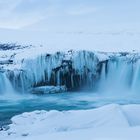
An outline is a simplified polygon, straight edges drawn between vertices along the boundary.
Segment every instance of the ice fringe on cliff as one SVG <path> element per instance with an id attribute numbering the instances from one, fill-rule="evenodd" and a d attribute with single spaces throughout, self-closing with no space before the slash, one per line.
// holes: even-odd
<path id="1" fill-rule="evenodd" d="M 75 51 L 71 50 L 67 52 L 57 52 L 52 54 L 48 53 L 46 47 L 39 47 L 30 46 L 26 47 L 22 47 L 17 49 L 3 50 L 0 51 L 0 62 L 2 62 L 0 66 L 0 70 L 5 73 L 6 77 L 10 80 L 13 87 L 17 90 L 24 93 L 34 87 L 45 86 L 65 86 L 69 90 L 78 90 L 82 88 L 88 88 L 86 89 L 97 90 L 97 89 L 101 90 L 106 91 L 114 89 L 119 89 L 121 90 L 116 92 L 127 90 L 126 91 L 138 92 L 139 90 L 140 62 L 140 53 L 136 52 L 126 53 L 128 52 L 112 53 L 99 52 L 81 51 Z M 115 83 L 111 89 L 110 87 L 111 83 Z M 120 81 L 122 82 L 120 85 Z"/>

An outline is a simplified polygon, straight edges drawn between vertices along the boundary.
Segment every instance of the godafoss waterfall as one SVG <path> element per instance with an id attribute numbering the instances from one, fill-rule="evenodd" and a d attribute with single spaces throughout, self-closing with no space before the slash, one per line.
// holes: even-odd
<path id="1" fill-rule="evenodd" d="M 69 110 L 86 109 L 95 108 L 99 106 L 111 103 L 125 104 L 134 103 L 140 103 L 140 53 L 134 51 L 130 53 L 126 52 L 111 53 L 101 52 L 92 52 L 83 50 L 79 51 L 70 50 L 66 52 L 53 52 L 49 53 L 45 47 L 23 46 L 12 44 L 1 44 L 0 47 L 0 126 L 5 125 L 10 123 L 10 118 L 15 115 L 24 112 L 43 109 L 48 110 Z"/>

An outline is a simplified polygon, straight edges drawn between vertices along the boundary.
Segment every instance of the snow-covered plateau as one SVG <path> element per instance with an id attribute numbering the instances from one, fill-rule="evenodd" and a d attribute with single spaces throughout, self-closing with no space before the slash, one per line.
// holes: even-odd
<path id="1" fill-rule="evenodd" d="M 74 140 L 78 139 L 83 140 L 89 139 L 100 140 L 133 140 L 131 139 L 139 140 L 140 136 L 140 105 L 134 105 L 136 104 L 128 105 L 123 105 L 123 106 L 116 104 L 111 104 L 99 108 L 87 110 L 69 111 L 57 111 L 53 110 L 48 112 L 43 110 L 30 112 L 15 116 L 12 119 L 12 123 L 1 131 L 0 132 L 0 139 L 5 140 L 21 140 L 23 139 L 28 140 L 49 139 L 68 140 L 74 139 Z"/>

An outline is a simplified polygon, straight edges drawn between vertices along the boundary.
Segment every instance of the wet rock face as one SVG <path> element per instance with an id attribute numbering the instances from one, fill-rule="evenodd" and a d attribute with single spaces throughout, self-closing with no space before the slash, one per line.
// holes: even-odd
<path id="1" fill-rule="evenodd" d="M 5 44 L 0 44 L 0 50 L 6 50 L 4 51 L 8 50 L 12 50 L 19 49 L 28 48 L 30 46 L 24 46 L 13 43 L 9 44 L 10 43 L 3 43 Z"/>
<path id="2" fill-rule="evenodd" d="M 4 61 L 0 61 L 0 65 L 11 64 L 13 64 L 13 60 L 2 60 Z"/>
<path id="3" fill-rule="evenodd" d="M 76 69 L 73 67 L 73 62 L 70 60 L 63 60 L 61 66 L 54 68 L 52 71 L 50 82 L 51 85 L 64 85 L 66 86 L 68 90 L 77 90 L 82 86 L 86 86 L 86 84 L 87 84 L 89 80 L 88 78 L 92 78 L 90 77 L 89 76 L 90 70 L 85 66 L 84 65 L 83 72 L 81 73 Z"/>
<path id="4" fill-rule="evenodd" d="M 97 64 L 97 72 L 100 76 L 103 68 L 103 65 L 105 65 L 105 72 L 107 75 L 108 71 L 108 61 L 110 60 L 104 60 L 106 61 L 102 61 Z"/>

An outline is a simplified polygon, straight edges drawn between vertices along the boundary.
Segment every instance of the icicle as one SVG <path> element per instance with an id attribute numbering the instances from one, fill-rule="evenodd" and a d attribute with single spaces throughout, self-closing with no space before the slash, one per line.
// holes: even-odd
<path id="1" fill-rule="evenodd" d="M 84 51 L 80 51 L 78 52 L 73 52 L 66 58 L 68 56 L 63 53 L 57 53 L 50 55 L 41 55 L 37 57 L 24 60 L 22 67 L 23 72 L 17 72 L 19 73 L 14 72 L 13 76 L 14 78 L 9 80 L 13 82 L 14 87 L 20 87 L 22 92 L 24 92 L 29 88 L 45 85 L 57 85 L 62 86 L 60 85 L 64 84 L 70 88 L 68 89 L 72 89 L 86 86 L 96 88 L 95 86 L 97 81 L 99 82 L 98 86 L 102 91 L 107 92 L 115 92 L 118 94 L 123 92 L 121 91 L 129 90 L 132 88 L 133 90 L 138 91 L 139 89 L 140 77 L 140 65 L 137 61 L 134 68 L 133 62 L 127 60 L 129 60 L 126 56 L 122 57 L 117 56 L 109 59 L 107 63 L 102 61 L 103 62 L 99 62 L 99 60 L 97 56 L 92 52 Z M 99 63 L 102 63 L 102 67 L 101 71 L 98 69 Z M 1 77 L 0 79 L 0 83 L 2 83 L 3 79 Z M 3 87 L 1 86 L 1 91 Z"/>

